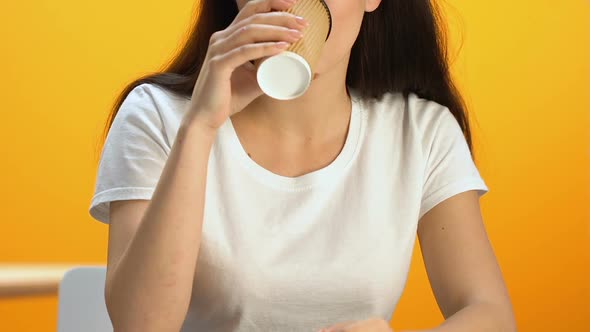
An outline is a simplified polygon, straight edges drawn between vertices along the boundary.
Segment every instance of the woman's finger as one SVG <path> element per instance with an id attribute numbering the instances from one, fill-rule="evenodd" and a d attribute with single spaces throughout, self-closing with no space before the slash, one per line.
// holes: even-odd
<path id="1" fill-rule="evenodd" d="M 222 37 L 226 37 L 245 26 L 256 24 L 264 24 L 280 26 L 287 28 L 300 30 L 304 29 L 307 25 L 306 21 L 303 18 L 287 12 L 270 12 L 268 13 L 259 13 L 231 25 L 222 32 Z"/>
<path id="2" fill-rule="evenodd" d="M 243 27 L 235 32 L 226 39 L 222 41 L 219 41 L 211 45 L 212 51 L 215 54 L 223 54 L 243 45 L 261 42 L 277 42 L 284 41 L 290 43 L 294 43 L 302 37 L 301 31 L 294 29 L 290 29 L 283 27 L 268 25 L 254 24 Z"/>
<path id="3" fill-rule="evenodd" d="M 232 25 L 249 17 L 259 13 L 265 13 L 273 11 L 283 11 L 288 9 L 293 6 L 296 2 L 296 0 L 250 0 L 246 4 L 240 11 L 232 23 Z"/>
<path id="4" fill-rule="evenodd" d="M 226 71 L 228 77 L 234 69 L 249 61 L 264 57 L 271 56 L 279 53 L 290 46 L 290 44 L 286 42 L 265 42 L 263 43 L 257 43 L 244 45 L 236 48 L 224 54 L 215 56 L 210 61 L 209 66 L 216 68 L 222 71 Z"/>

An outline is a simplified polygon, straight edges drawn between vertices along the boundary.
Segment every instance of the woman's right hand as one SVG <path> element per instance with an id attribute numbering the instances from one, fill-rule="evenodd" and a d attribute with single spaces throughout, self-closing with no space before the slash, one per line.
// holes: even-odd
<path id="1" fill-rule="evenodd" d="M 283 51 L 292 43 L 296 42 L 301 36 L 301 32 L 306 25 L 304 21 L 296 16 L 282 11 L 290 8 L 296 2 L 287 0 L 253 0 L 246 3 L 234 20 L 226 29 L 216 32 L 211 36 L 207 54 L 194 88 L 187 121 L 198 121 L 210 129 L 217 130 L 226 120 L 230 116 L 242 110 L 255 99 L 263 94 L 257 83 L 255 69 L 250 61 L 264 57 L 275 55 Z"/>

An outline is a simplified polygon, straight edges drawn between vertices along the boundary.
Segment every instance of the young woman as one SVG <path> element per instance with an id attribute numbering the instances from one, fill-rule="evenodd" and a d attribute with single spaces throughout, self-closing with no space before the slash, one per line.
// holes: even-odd
<path id="1" fill-rule="evenodd" d="M 510 301 L 482 221 L 478 198 L 488 190 L 473 161 L 469 125 L 464 105 L 450 78 L 437 9 L 429 0 L 326 0 L 333 17 L 332 32 L 324 48 L 313 83 L 305 95 L 290 101 L 275 100 L 261 93 L 250 60 L 277 54 L 299 39 L 306 20 L 284 12 L 294 3 L 288 0 L 201 0 L 195 27 L 179 55 L 164 72 L 138 79 L 122 94 L 109 121 L 90 212 L 95 219 L 110 224 L 106 302 L 115 331 L 210 331 L 390 331 L 389 321 L 404 288 L 417 233 L 432 288 L 446 321 L 430 331 L 515 331 Z"/>

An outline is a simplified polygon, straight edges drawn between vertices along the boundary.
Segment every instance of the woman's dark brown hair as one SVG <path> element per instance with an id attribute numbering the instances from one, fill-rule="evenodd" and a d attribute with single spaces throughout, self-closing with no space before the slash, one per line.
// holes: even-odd
<path id="1" fill-rule="evenodd" d="M 403 92 L 406 97 L 409 92 L 414 92 L 420 97 L 434 101 L 449 108 L 459 124 L 473 155 L 471 132 L 464 102 L 451 78 L 447 50 L 446 28 L 439 8 L 434 0 L 382 0 L 378 9 L 373 12 L 365 14 L 358 37 L 352 49 L 347 73 L 346 82 L 348 86 L 358 91 L 364 99 L 380 98 L 386 92 Z M 199 0 L 195 22 L 181 50 L 163 71 L 141 77 L 128 85 L 120 95 L 109 116 L 104 132 L 104 140 L 120 106 L 131 90 L 142 83 L 153 83 L 183 96 L 190 97 L 206 55 L 210 37 L 213 33 L 229 26 L 238 13 L 238 8 L 235 0 Z"/>

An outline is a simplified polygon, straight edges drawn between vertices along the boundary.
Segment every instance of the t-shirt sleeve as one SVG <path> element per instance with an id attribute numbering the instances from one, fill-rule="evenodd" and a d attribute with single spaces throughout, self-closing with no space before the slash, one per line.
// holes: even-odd
<path id="1" fill-rule="evenodd" d="M 427 156 L 419 218 L 420 218 L 439 203 L 457 194 L 471 190 L 477 190 L 480 196 L 488 192 L 488 188 L 481 176 L 473 160 L 465 138 L 459 124 L 448 108 L 444 107 L 434 123 L 429 129 L 434 133 L 426 146 Z"/>
<path id="2" fill-rule="evenodd" d="M 114 119 L 101 152 L 97 174 L 94 194 L 91 200 L 89 212 L 94 219 L 109 224 L 109 209 L 111 201 L 136 199 L 149 200 L 152 196 L 166 161 L 169 150 L 161 117 L 151 96 L 144 86 L 139 85 L 130 92 L 121 105 Z"/>

